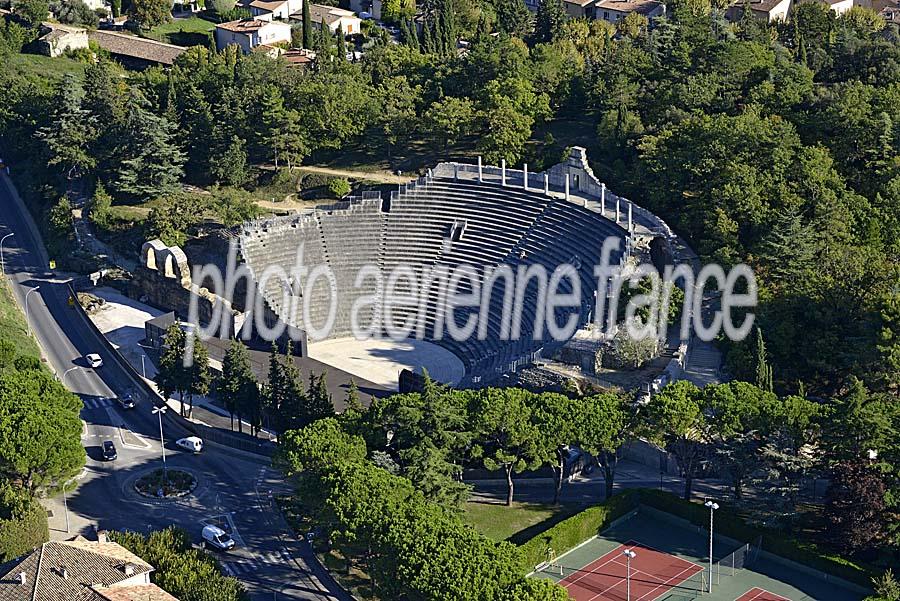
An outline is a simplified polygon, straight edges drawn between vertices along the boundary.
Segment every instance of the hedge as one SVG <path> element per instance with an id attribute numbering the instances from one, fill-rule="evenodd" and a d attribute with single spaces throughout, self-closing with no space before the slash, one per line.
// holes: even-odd
<path id="1" fill-rule="evenodd" d="M 715 513 L 715 529 L 718 534 L 745 542 L 754 542 L 761 536 L 763 550 L 823 572 L 869 588 L 872 577 L 879 575 L 876 571 L 843 558 L 831 555 L 811 542 L 803 542 L 779 532 L 747 524 L 731 507 L 723 506 Z M 673 494 L 651 489 L 639 489 L 640 503 L 684 519 L 697 526 L 707 527 L 709 522 L 709 511 L 702 505 L 684 500 Z"/>
<path id="2" fill-rule="evenodd" d="M 520 547 L 526 570 L 530 572 L 536 565 L 547 560 L 547 549 L 551 548 L 560 553 L 568 550 L 603 531 L 614 521 L 637 507 L 638 496 L 633 489 L 614 495 L 605 503 L 591 507 L 557 524 L 524 543 Z"/>

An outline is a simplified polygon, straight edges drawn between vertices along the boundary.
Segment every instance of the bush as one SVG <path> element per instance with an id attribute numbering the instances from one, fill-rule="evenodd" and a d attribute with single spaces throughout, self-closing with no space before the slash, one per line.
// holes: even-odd
<path id="1" fill-rule="evenodd" d="M 338 198 L 342 198 L 350 193 L 351 187 L 347 179 L 343 178 L 333 178 L 328 181 L 327 186 L 329 193 Z"/>
<path id="2" fill-rule="evenodd" d="M 854 563 L 847 559 L 834 555 L 830 555 L 813 543 L 798 540 L 782 533 L 750 525 L 730 507 L 722 506 L 715 514 L 715 529 L 718 534 L 745 542 L 752 542 L 762 536 L 762 548 L 769 552 L 826 573 L 866 587 L 870 586 L 872 578 L 878 575 L 872 569 Z M 709 511 L 700 504 L 687 501 L 669 493 L 648 489 L 640 489 L 640 503 L 679 517 L 701 527 L 708 525 Z"/>
<path id="3" fill-rule="evenodd" d="M 0 485 L 0 564 L 4 563 L 31 551 L 36 547 L 49 539 L 49 535 L 46 512 L 40 504 L 30 494 L 23 490 L 15 488 L 9 482 L 5 482 Z"/>
<path id="4" fill-rule="evenodd" d="M 236 0 L 210 0 L 209 4 L 209 8 L 218 15 L 222 15 L 226 14 L 234 9 L 236 5 Z"/>
<path id="5" fill-rule="evenodd" d="M 557 554 L 566 551 L 603 531 L 614 521 L 637 507 L 638 496 L 633 490 L 615 494 L 603 504 L 591 507 L 557 524 L 526 542 L 520 547 L 524 562 L 523 568 L 529 572 L 538 564 L 547 560 L 547 548 L 553 549 Z"/>
<path id="6" fill-rule="evenodd" d="M 99 23 L 99 16 L 92 10 L 81 0 L 62 0 L 63 1 L 51 5 L 53 13 L 60 22 L 65 24 L 82 25 L 93 28 L 97 27 Z"/>
<path id="7" fill-rule="evenodd" d="M 305 175 L 301 181 L 301 187 L 304 192 L 323 187 L 327 185 L 329 181 L 328 177 L 324 175 L 316 173 L 310 173 Z"/>

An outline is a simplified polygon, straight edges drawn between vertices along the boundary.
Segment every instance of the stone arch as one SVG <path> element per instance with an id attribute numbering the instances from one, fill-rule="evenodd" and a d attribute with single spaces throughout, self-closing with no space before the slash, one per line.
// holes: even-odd
<path id="1" fill-rule="evenodd" d="M 141 248 L 141 255 L 142 263 L 145 267 L 154 271 L 159 271 L 160 267 L 159 260 L 162 253 L 167 250 L 166 246 L 160 239 L 154 239 L 144 243 Z"/>
<path id="2" fill-rule="evenodd" d="M 158 258 L 159 265 L 158 269 L 163 277 L 177 280 L 186 287 L 189 287 L 191 283 L 190 271 L 186 255 L 178 246 L 165 247 Z"/>

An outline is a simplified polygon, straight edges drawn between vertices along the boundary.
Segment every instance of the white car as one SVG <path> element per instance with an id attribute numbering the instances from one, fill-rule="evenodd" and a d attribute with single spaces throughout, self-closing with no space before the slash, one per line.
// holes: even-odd
<path id="1" fill-rule="evenodd" d="M 229 550 L 235 547 L 235 542 L 227 533 L 217 526 L 211 525 L 205 525 L 202 530 L 202 537 L 205 542 L 220 550 Z"/>
<path id="2" fill-rule="evenodd" d="M 199 437 L 193 436 L 183 438 L 176 441 L 176 445 L 186 450 L 196 453 L 201 453 L 203 446 L 203 441 Z"/>
<path id="3" fill-rule="evenodd" d="M 97 368 L 102 367 L 103 363 L 102 359 L 99 354 L 93 353 L 85 355 L 85 360 L 91 368 Z"/>

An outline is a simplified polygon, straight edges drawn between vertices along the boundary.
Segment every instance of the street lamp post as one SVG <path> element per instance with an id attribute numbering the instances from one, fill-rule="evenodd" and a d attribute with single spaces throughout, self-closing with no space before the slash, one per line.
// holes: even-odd
<path id="1" fill-rule="evenodd" d="M 30 294 L 40 289 L 40 286 L 36 286 L 28 291 L 25 296 L 25 309 L 26 321 L 28 328 L 29 335 L 33 334 L 32 333 L 29 316 L 28 307 L 28 298 Z"/>
<path id="2" fill-rule="evenodd" d="M 8 233 L 0 239 L 0 272 L 2 272 L 2 275 L 5 275 L 5 261 L 3 251 L 3 244 L 6 239 L 14 235 L 14 233 Z"/>
<path id="3" fill-rule="evenodd" d="M 710 512 L 709 544 L 709 573 L 708 592 L 711 593 L 712 585 L 713 561 L 713 527 L 714 525 L 713 518 L 715 510 L 719 509 L 719 505 L 711 500 L 707 500 L 704 505 L 709 508 Z"/>
<path id="4" fill-rule="evenodd" d="M 69 516 L 67 506 L 67 500 L 66 485 L 64 482 L 63 487 L 63 491 L 64 509 L 66 528 L 66 533 L 68 534 L 70 533 L 70 529 Z"/>
<path id="5" fill-rule="evenodd" d="M 165 406 L 160 407 L 155 407 L 152 409 L 152 413 L 157 414 L 159 423 L 160 435 L 160 441 L 161 445 L 164 479 L 164 484 L 168 481 L 167 477 L 166 460 L 164 442 L 162 420 L 162 415 L 167 411 Z"/>
<path id="6" fill-rule="evenodd" d="M 145 380 L 147 378 L 146 374 L 145 363 L 146 351 L 139 351 L 141 357 L 142 375 Z M 142 349 L 154 349 L 154 347 L 137 342 L 136 345 Z"/>
<path id="7" fill-rule="evenodd" d="M 630 601 L 630 561 L 637 555 L 634 551 L 630 549 L 623 550 L 623 554 L 626 558 L 626 601 Z"/>

